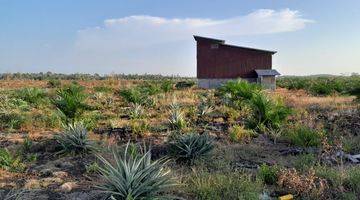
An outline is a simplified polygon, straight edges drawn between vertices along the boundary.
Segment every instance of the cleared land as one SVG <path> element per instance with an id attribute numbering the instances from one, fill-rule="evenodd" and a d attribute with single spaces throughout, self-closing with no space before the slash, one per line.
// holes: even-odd
<path id="1" fill-rule="evenodd" d="M 279 80 L 279 85 L 283 87 L 271 92 L 244 82 L 232 82 L 217 90 L 204 90 L 196 88 L 191 80 L 159 78 L 143 79 L 109 77 L 102 80 L 61 80 L 50 78 L 46 80 L 12 79 L 0 80 L 0 199 L 82 199 L 100 199 L 112 194 L 117 199 L 140 199 L 140 197 L 169 196 L 186 199 L 243 199 L 276 198 L 289 193 L 300 199 L 357 199 L 360 194 L 360 167 L 348 156 L 360 154 L 360 115 L 358 94 L 359 76 L 337 78 L 332 77 L 326 81 L 314 78 L 288 78 Z M 129 180 L 127 176 L 111 172 L 110 165 L 116 166 L 116 160 L 113 154 L 118 155 L 120 160 L 140 163 L 139 168 L 127 173 L 142 174 L 142 180 Z M 127 197 L 120 196 L 121 184 L 134 191 L 145 191 L 140 193 L 123 192 Z M 151 149 L 152 162 L 147 163 L 139 158 L 147 158 L 146 149 Z M 144 169 L 160 159 L 149 172 Z M 148 188 L 139 187 L 149 183 Z M 158 188 L 155 183 L 163 183 Z M 109 166 L 103 160 L 109 160 Z"/>

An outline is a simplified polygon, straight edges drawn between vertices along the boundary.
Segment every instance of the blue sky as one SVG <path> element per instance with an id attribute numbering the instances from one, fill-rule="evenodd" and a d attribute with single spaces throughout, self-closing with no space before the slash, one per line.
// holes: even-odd
<path id="1" fill-rule="evenodd" d="M 158 0 L 130 0 L 126 1 L 116 0 L 61 0 L 56 1 L 36 0 L 0 0 L 0 72 L 34 72 L 47 71 L 69 73 L 137 73 L 174 74 L 194 76 L 196 71 L 195 58 L 195 43 L 191 34 L 197 34 L 224 39 L 229 43 L 278 51 L 274 57 L 273 66 L 283 74 L 305 75 L 310 74 L 336 74 L 356 72 L 360 74 L 360 1 L 356 0 L 337 1 L 325 0 L 312 1 L 308 0 L 250 0 L 246 1 L 236 0 L 184 0 L 180 1 Z"/>

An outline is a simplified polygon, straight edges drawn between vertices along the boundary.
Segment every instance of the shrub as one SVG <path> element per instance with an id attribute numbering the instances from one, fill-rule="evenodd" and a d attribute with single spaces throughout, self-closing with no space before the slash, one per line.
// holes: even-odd
<path id="1" fill-rule="evenodd" d="M 119 92 L 119 94 L 123 99 L 129 103 L 138 104 L 145 104 L 147 97 L 137 89 L 132 88 L 130 89 L 124 89 Z"/>
<path id="2" fill-rule="evenodd" d="M 316 158 L 314 154 L 308 153 L 310 154 L 302 154 L 298 156 L 294 163 L 294 167 L 299 171 L 303 172 L 307 171 L 311 168 L 315 166 L 316 162 Z"/>
<path id="3" fill-rule="evenodd" d="M 151 152 L 147 151 L 142 155 L 137 155 L 131 156 L 129 150 L 128 152 L 129 142 L 123 156 L 119 156 L 114 151 L 113 154 L 115 165 L 101 156 L 97 156 L 104 166 L 99 167 L 100 174 L 105 183 L 98 187 L 112 199 L 120 200 L 141 199 L 153 199 L 164 198 L 164 194 L 161 194 L 174 185 L 173 179 L 169 176 L 170 171 L 164 169 L 167 161 L 166 159 L 162 159 L 154 161 L 151 160 Z"/>
<path id="4" fill-rule="evenodd" d="M 25 167 L 23 163 L 21 161 L 19 157 L 14 157 L 7 149 L 1 148 L 0 149 L 0 168 L 3 169 L 11 171 L 23 171 Z"/>
<path id="5" fill-rule="evenodd" d="M 331 94 L 335 92 L 335 90 L 331 87 L 329 87 L 329 85 L 323 82 L 317 82 L 313 84 L 312 84 L 309 90 L 312 94 L 317 95 L 322 95 L 326 96 Z"/>
<path id="6" fill-rule="evenodd" d="M 233 200 L 252 199 L 258 199 L 262 191 L 262 186 L 261 182 L 257 180 L 253 181 L 249 175 L 244 175 L 238 172 L 222 173 L 214 173 L 202 172 L 191 176 L 187 183 L 187 188 L 189 192 L 193 195 L 195 199 L 208 200 L 218 200 L 229 199 Z"/>
<path id="7" fill-rule="evenodd" d="M 142 94 L 146 94 L 146 95 L 150 96 L 160 93 L 160 87 L 156 84 L 150 82 L 146 82 L 144 83 L 137 88 Z"/>
<path id="8" fill-rule="evenodd" d="M 360 195 L 360 168 L 358 167 L 353 167 L 347 170 L 347 177 L 344 181 L 344 185 L 351 191 L 356 193 L 356 194 Z"/>
<path id="9" fill-rule="evenodd" d="M 175 86 L 176 89 L 184 89 L 193 87 L 195 84 L 195 82 L 193 81 L 180 81 L 176 83 Z"/>
<path id="10" fill-rule="evenodd" d="M 277 166 L 269 166 L 265 164 L 262 164 L 260 167 L 259 172 L 259 176 L 264 183 L 267 184 L 272 185 L 276 183 L 278 179 L 279 167 Z"/>
<path id="11" fill-rule="evenodd" d="M 66 127 L 64 132 L 58 136 L 56 138 L 57 142 L 61 145 L 62 149 L 59 153 L 63 154 L 64 153 L 80 154 L 84 154 L 93 152 L 97 150 L 93 141 L 89 139 L 88 133 L 85 127 L 82 123 L 73 123 L 75 124 L 70 124 Z"/>
<path id="12" fill-rule="evenodd" d="M 57 97 L 51 101 L 53 102 L 53 103 L 57 108 L 65 117 L 65 122 L 71 122 L 75 120 L 76 118 L 80 117 L 83 112 L 88 109 L 89 109 L 89 107 L 85 102 L 87 96 L 84 92 L 84 88 L 81 86 L 75 84 L 71 84 L 71 85 L 65 87 L 57 91 Z"/>
<path id="13" fill-rule="evenodd" d="M 170 151 L 173 156 L 179 161 L 188 163 L 192 164 L 194 160 L 201 158 L 207 155 L 214 149 L 214 145 L 213 141 L 208 134 L 203 134 L 201 135 L 193 133 L 189 133 L 191 134 L 186 134 L 174 139 L 170 144 Z"/>
<path id="14" fill-rule="evenodd" d="M 256 134 L 253 131 L 245 129 L 243 126 L 237 125 L 235 125 L 231 127 L 229 131 L 230 132 L 229 135 L 231 140 L 237 142 L 243 141 L 247 142 Z"/>
<path id="15" fill-rule="evenodd" d="M 170 92 L 173 88 L 173 82 L 170 80 L 164 80 L 163 82 L 162 80 L 160 87 L 162 91 L 166 93 Z"/>
<path id="16" fill-rule="evenodd" d="M 324 195 L 328 188 L 328 184 L 326 180 L 322 178 L 316 176 L 314 170 L 311 170 L 305 174 L 301 174 L 297 171 L 294 169 L 283 169 L 279 171 L 278 181 L 278 185 L 286 189 L 290 192 L 299 196 L 303 198 L 300 199 L 318 199 Z"/>
<path id="17" fill-rule="evenodd" d="M 290 139 L 291 143 L 297 146 L 304 147 L 316 147 L 320 146 L 323 137 L 323 133 L 319 131 L 312 129 L 308 127 L 302 126 L 298 126 L 289 131 L 289 133 L 287 133 L 287 137 Z"/>
<path id="18" fill-rule="evenodd" d="M 359 153 L 360 151 L 360 136 L 353 136 L 349 137 L 343 138 L 343 142 L 342 140 L 343 145 L 343 149 L 346 153 L 355 154 Z"/>
<path id="19" fill-rule="evenodd" d="M 25 88 L 18 90 L 16 93 L 16 97 L 21 99 L 31 104 L 35 105 L 39 105 L 39 104 L 44 102 L 44 98 L 46 97 L 46 93 L 44 90 L 37 88 Z"/>

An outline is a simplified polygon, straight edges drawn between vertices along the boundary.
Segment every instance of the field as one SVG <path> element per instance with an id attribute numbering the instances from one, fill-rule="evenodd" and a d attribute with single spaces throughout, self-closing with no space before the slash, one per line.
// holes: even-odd
<path id="1" fill-rule="evenodd" d="M 260 86 L 241 81 L 230 82 L 215 90 L 197 89 L 194 79 L 176 77 L 115 75 L 104 77 L 95 75 L 17 74 L 1 75 L 0 86 L 0 199 L 77 199 L 81 200 L 100 199 L 202 199 L 276 199 L 281 196 L 291 194 L 297 199 L 357 199 L 360 195 L 360 169 L 356 155 L 360 153 L 360 113 L 359 96 L 360 76 L 320 78 L 306 77 L 285 77 L 278 80 L 279 88 L 274 91 L 265 91 Z"/>

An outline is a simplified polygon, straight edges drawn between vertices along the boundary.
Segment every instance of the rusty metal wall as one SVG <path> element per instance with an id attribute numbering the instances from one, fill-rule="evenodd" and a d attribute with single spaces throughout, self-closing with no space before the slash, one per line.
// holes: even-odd
<path id="1" fill-rule="evenodd" d="M 197 78 L 239 78 L 237 77 L 246 78 L 256 78 L 257 76 L 254 70 L 257 69 L 272 69 L 272 53 L 239 48 L 229 45 L 221 44 L 215 45 L 209 41 L 197 41 Z"/>

